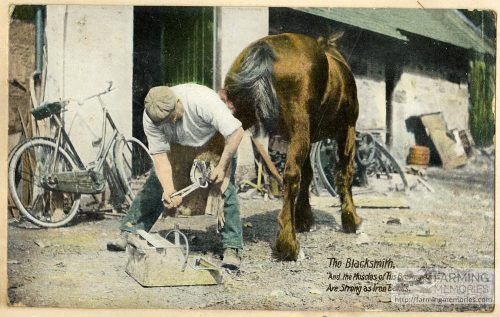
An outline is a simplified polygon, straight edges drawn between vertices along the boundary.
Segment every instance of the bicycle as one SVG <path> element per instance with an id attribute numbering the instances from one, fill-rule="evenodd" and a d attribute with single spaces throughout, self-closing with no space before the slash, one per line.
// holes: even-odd
<path id="1" fill-rule="evenodd" d="M 368 177 L 379 177 L 384 176 L 388 179 L 392 179 L 394 174 L 398 174 L 402 181 L 404 190 L 407 191 L 408 185 L 404 172 L 398 163 L 386 148 L 379 142 L 375 138 L 371 133 L 363 132 L 356 132 L 356 149 L 354 161 L 354 175 L 358 183 L 362 186 L 368 186 Z M 335 183 L 335 169 L 338 161 L 337 152 L 337 146 L 335 140 L 327 139 L 314 143 L 311 152 L 311 160 L 314 175 L 313 180 L 313 187 L 318 195 L 319 180 L 328 192 L 334 197 L 338 196 Z"/>
<path id="2" fill-rule="evenodd" d="M 139 140 L 135 138 L 126 138 L 118 129 L 101 97 L 113 90 L 111 81 L 106 90 L 81 100 L 71 99 L 52 102 L 44 102 L 32 110 L 32 114 L 36 121 L 47 119 L 54 125 L 55 132 L 53 138 L 43 137 L 35 137 L 23 141 L 16 145 L 9 155 L 8 170 L 8 185 L 12 200 L 21 213 L 31 222 L 42 227 L 54 228 L 68 224 L 78 213 L 81 195 L 86 194 L 94 195 L 104 192 L 106 182 L 115 184 L 121 191 L 127 204 L 133 200 L 140 186 L 136 184 L 152 167 L 152 159 L 146 146 Z M 92 144 L 100 146 L 94 161 L 86 165 L 82 161 L 68 135 L 60 118 L 60 114 L 66 110 L 67 105 L 74 101 L 80 106 L 92 98 L 97 98 L 101 107 L 103 120 L 100 139 Z M 107 124 L 111 127 L 112 133 L 107 142 Z"/>

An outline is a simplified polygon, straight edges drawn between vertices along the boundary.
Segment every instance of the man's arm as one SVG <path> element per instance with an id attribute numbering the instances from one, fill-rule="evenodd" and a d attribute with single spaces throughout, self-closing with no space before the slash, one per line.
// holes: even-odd
<path id="1" fill-rule="evenodd" d="M 218 184 L 222 183 L 225 176 L 226 171 L 232 158 L 236 152 L 245 131 L 240 127 L 230 135 L 228 137 L 222 154 L 219 163 L 215 168 L 212 173 L 211 178 L 214 183 Z"/>
<path id="2" fill-rule="evenodd" d="M 174 208 L 179 206 L 182 202 L 182 197 L 178 196 L 174 197 L 171 200 L 170 196 L 175 192 L 175 188 L 173 182 L 172 172 L 172 168 L 169 160 L 167 154 L 165 152 L 152 155 L 155 170 L 158 178 L 162 186 L 163 190 L 163 198 L 165 207 L 170 208 Z"/>

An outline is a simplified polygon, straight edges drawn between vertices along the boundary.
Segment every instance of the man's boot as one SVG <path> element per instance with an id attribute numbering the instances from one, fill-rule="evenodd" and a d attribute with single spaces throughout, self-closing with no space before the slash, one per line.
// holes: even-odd
<path id="1" fill-rule="evenodd" d="M 223 258 L 222 267 L 232 270 L 239 270 L 239 268 L 241 264 L 241 257 L 240 252 L 238 249 L 234 248 L 225 248 L 223 254 Z"/>
<path id="2" fill-rule="evenodd" d="M 129 233 L 125 231 L 122 231 L 117 239 L 108 242 L 107 245 L 107 250 L 110 251 L 125 251 L 127 244 L 127 238 Z"/>

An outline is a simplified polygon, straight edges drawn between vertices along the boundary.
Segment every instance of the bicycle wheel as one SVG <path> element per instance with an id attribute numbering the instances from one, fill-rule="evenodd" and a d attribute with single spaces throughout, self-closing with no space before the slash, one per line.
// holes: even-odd
<path id="1" fill-rule="evenodd" d="M 319 146 L 319 142 L 316 142 L 312 144 L 310 152 L 310 157 L 309 157 L 311 164 L 311 165 L 313 172 L 313 177 L 311 183 L 311 192 L 317 196 L 321 195 L 320 194 L 320 190 L 319 185 L 321 181 L 319 178 L 320 177 L 317 171 L 318 168 L 317 163 L 316 157 L 317 147 Z"/>
<path id="2" fill-rule="evenodd" d="M 115 167 L 124 192 L 126 200 L 130 204 L 142 187 L 153 166 L 152 158 L 146 146 L 142 142 L 135 138 L 131 138 L 129 139 L 122 139 L 117 141 L 114 146 L 114 153 Z"/>
<path id="3" fill-rule="evenodd" d="M 40 226 L 50 228 L 63 226 L 69 222 L 76 216 L 80 202 L 80 194 L 58 192 L 45 189 L 40 184 L 41 177 L 51 168 L 55 155 L 56 144 L 52 141 L 44 138 L 35 138 L 21 144 L 12 154 L 9 162 L 8 179 L 9 190 L 12 198 L 16 206 L 23 215 L 30 221 Z M 68 153 L 59 147 L 58 153 L 54 167 L 56 172 L 67 171 L 78 169 Z"/>
<path id="4" fill-rule="evenodd" d="M 361 133 L 356 146 L 356 162 L 360 164 L 365 167 L 371 164 L 374 159 L 376 150 L 375 141 L 374 137 L 369 133 Z"/>
<path id="5" fill-rule="evenodd" d="M 378 141 L 374 140 L 375 144 L 375 148 L 376 148 L 378 152 L 375 156 L 374 163 L 373 165 L 368 167 L 368 169 L 373 169 L 375 172 L 375 174 L 386 174 L 389 178 L 393 174 L 398 174 L 402 180 L 405 192 L 408 188 L 408 183 L 405 176 L 404 172 L 398 163 L 395 159 L 385 147 L 381 144 Z"/>
<path id="6" fill-rule="evenodd" d="M 335 176 L 335 168 L 337 164 L 338 160 L 337 153 L 337 145 L 335 141 L 330 139 L 326 139 L 316 143 L 314 147 L 315 155 L 314 153 L 315 162 L 314 166 L 323 185 L 332 196 L 337 197 L 338 195 L 336 191 Z"/>

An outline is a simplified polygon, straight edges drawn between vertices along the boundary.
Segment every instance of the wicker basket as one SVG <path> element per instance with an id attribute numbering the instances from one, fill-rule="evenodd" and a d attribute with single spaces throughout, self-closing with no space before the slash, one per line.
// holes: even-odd
<path id="1" fill-rule="evenodd" d="M 416 145 L 414 145 L 410 147 L 408 158 L 408 164 L 411 165 L 419 165 L 426 166 L 429 164 L 430 158 L 430 151 L 428 147 Z"/>

